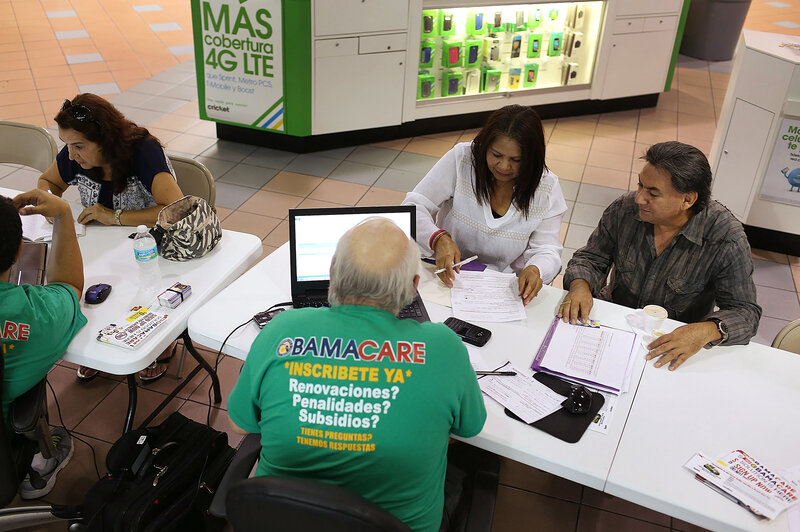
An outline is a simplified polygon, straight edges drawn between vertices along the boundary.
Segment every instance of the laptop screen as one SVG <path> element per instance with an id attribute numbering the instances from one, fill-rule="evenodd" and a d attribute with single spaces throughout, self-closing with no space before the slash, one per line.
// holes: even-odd
<path id="1" fill-rule="evenodd" d="M 385 217 L 392 221 L 413 240 L 415 236 L 415 206 L 384 206 L 380 207 L 355 207 L 304 209 L 289 209 L 290 253 L 292 288 L 292 297 L 309 290 L 327 291 L 330 277 L 330 264 L 339 240 L 345 232 L 366 219 L 374 217 Z"/>

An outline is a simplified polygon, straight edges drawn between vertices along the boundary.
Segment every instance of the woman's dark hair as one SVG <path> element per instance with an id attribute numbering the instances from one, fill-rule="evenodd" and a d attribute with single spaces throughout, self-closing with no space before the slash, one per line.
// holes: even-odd
<path id="1" fill-rule="evenodd" d="M 701 212 L 708 204 L 711 194 L 711 186 L 712 174 L 709 163 L 705 155 L 696 147 L 676 141 L 668 141 L 652 145 L 641 159 L 643 159 L 653 166 L 668 173 L 671 178 L 671 184 L 680 193 L 696 192 L 698 196 L 691 209 L 695 214 Z"/>
<path id="2" fill-rule="evenodd" d="M 0 226 L 3 230 L 0 230 L 0 273 L 8 270 L 15 261 L 17 252 L 22 238 L 22 226 L 20 217 L 17 210 L 10 199 L 4 196 L 0 195 Z"/>
<path id="3" fill-rule="evenodd" d="M 134 146 L 141 140 L 152 139 L 160 143 L 146 128 L 138 126 L 129 120 L 109 102 L 103 98 L 90 93 L 82 93 L 67 101 L 55 117 L 57 125 L 64 129 L 71 129 L 80 133 L 89 141 L 99 144 L 103 158 L 111 166 L 112 172 L 111 179 L 114 193 L 120 193 L 126 188 L 128 179 L 131 175 L 134 161 Z M 99 182 L 103 180 L 103 168 L 96 167 L 85 171 L 91 179 Z"/>
<path id="4" fill-rule="evenodd" d="M 487 151 L 500 136 L 505 136 L 514 140 L 519 144 L 522 154 L 519 173 L 511 200 L 526 218 L 529 207 L 535 192 L 540 182 L 542 174 L 547 167 L 545 163 L 545 145 L 544 134 L 540 117 L 532 108 L 518 105 L 510 105 L 501 108 L 492 113 L 485 124 L 472 143 L 473 166 L 476 176 L 474 189 L 479 204 L 490 202 L 490 195 L 495 178 L 488 167 L 486 159 Z"/>

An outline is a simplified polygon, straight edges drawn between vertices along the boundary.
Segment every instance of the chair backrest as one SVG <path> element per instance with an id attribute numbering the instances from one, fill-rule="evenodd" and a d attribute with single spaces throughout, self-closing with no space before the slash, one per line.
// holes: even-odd
<path id="1" fill-rule="evenodd" d="M 36 125 L 5 121 L 0 121 L 0 163 L 9 163 L 20 164 L 37 169 L 42 172 L 46 171 L 53 163 L 58 152 L 55 141 L 50 133 L 45 129 Z"/>
<path id="2" fill-rule="evenodd" d="M 216 191 L 213 177 L 209 170 L 201 163 L 193 159 L 181 156 L 171 154 L 168 155 L 177 179 L 177 183 L 184 195 L 192 195 L 200 197 L 206 200 L 212 208 L 215 206 L 215 201 Z"/>
<path id="3" fill-rule="evenodd" d="M 772 347 L 800 354 L 800 319 L 797 319 L 783 327 L 781 331 L 776 336 L 772 344 Z"/>
<path id="4" fill-rule="evenodd" d="M 328 532 L 410 532 L 410 528 L 390 513 L 368 500 L 343 488 L 314 480 L 298 478 L 262 476 L 239 481 L 232 486 L 226 497 L 227 518 L 236 532 L 252 532 L 293 530 L 299 532 L 317 532 L 321 530 Z"/>

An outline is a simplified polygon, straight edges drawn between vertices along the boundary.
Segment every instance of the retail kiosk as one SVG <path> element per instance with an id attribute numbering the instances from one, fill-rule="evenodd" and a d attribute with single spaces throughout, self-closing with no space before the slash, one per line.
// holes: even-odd
<path id="1" fill-rule="evenodd" d="M 752 246 L 800 256 L 800 238 L 797 234 L 800 220 L 800 37 L 744 30 L 738 44 L 731 76 L 711 151 L 713 179 L 712 196 L 728 207 L 744 225 Z"/>
<path id="2" fill-rule="evenodd" d="M 480 125 L 490 111 L 512 103 L 535 106 L 544 117 L 599 112 L 655 105 L 659 94 L 669 86 L 686 7 L 683 0 L 596 0 L 573 2 L 523 3 L 462 0 L 250 0 L 243 3 L 226 0 L 192 0 L 200 117 L 218 122 L 218 137 L 302 151 L 363 142 Z"/>

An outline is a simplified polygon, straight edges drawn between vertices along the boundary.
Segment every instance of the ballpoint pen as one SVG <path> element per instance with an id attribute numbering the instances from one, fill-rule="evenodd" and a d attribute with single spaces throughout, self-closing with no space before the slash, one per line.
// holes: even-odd
<path id="1" fill-rule="evenodd" d="M 476 375 L 506 376 L 515 376 L 518 374 L 514 371 L 486 371 L 476 370 Z"/>
<path id="2" fill-rule="evenodd" d="M 477 259 L 478 257 L 477 255 L 473 255 L 473 256 L 458 262 L 453 265 L 452 268 L 454 269 L 462 266 Z M 435 276 L 436 275 L 443 272 L 448 268 L 442 268 L 435 271 L 434 272 Z"/>

